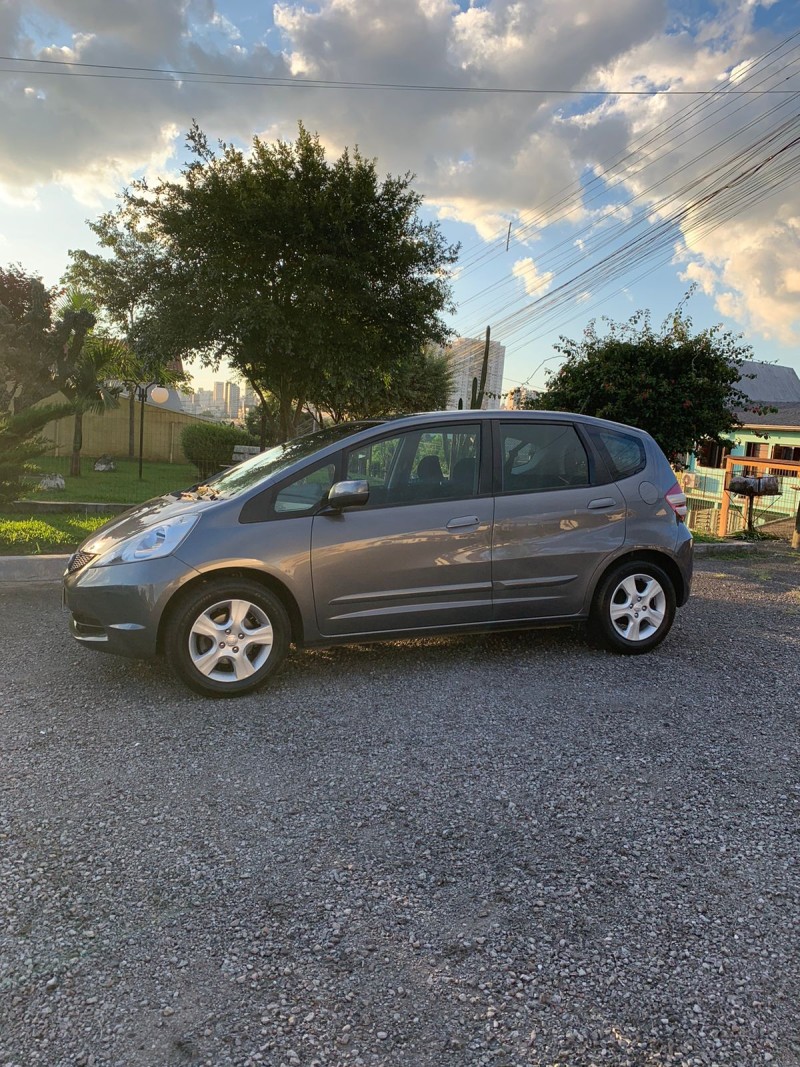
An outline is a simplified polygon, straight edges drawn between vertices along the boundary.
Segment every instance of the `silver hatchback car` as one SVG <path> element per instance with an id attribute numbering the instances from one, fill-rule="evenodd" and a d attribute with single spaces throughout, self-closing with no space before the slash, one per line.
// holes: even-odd
<path id="1" fill-rule="evenodd" d="M 279 669 L 291 643 L 313 646 L 436 634 L 586 622 L 593 641 L 619 653 L 645 653 L 661 643 L 691 591 L 692 537 L 685 524 L 686 500 L 665 457 L 649 434 L 633 428 L 580 415 L 547 412 L 459 411 L 335 425 L 268 450 L 200 485 L 141 504 L 100 528 L 70 559 L 63 583 L 73 636 L 87 647 L 133 657 L 164 655 L 180 678 L 197 692 L 225 696 L 252 691 Z"/>

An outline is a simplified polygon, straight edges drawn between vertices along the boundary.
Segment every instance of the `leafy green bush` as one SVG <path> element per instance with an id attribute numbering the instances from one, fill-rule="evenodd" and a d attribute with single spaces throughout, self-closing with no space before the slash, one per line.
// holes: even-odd
<path id="1" fill-rule="evenodd" d="M 188 460 L 196 466 L 201 479 L 207 479 L 224 467 L 231 464 L 234 447 L 238 444 L 252 444 L 256 443 L 249 433 L 232 425 L 212 422 L 184 427 L 181 439 L 183 450 Z"/>

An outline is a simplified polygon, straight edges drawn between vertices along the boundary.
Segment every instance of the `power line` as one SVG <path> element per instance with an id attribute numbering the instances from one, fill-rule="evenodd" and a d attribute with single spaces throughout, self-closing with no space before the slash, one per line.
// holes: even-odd
<path id="1" fill-rule="evenodd" d="M 592 309 L 585 305 L 574 311 L 576 300 L 584 296 L 597 295 L 641 264 L 648 268 L 638 273 L 634 281 L 646 276 L 673 256 L 675 231 L 688 223 L 698 238 L 707 236 L 748 208 L 764 201 L 796 182 L 800 173 L 800 136 L 797 131 L 798 120 L 793 116 L 727 161 L 691 182 L 673 198 L 680 206 L 665 214 L 666 198 L 658 215 L 647 214 L 622 230 L 630 230 L 635 236 L 567 280 L 550 293 L 545 294 L 493 326 L 494 335 L 512 351 L 546 335 L 545 323 L 570 321 Z M 649 228 L 642 229 L 647 222 L 653 222 Z M 694 197 L 687 195 L 694 189 Z"/>
<path id="2" fill-rule="evenodd" d="M 639 202 L 652 200 L 644 214 L 622 223 L 615 229 L 608 229 L 594 221 L 558 242 L 537 258 L 537 266 L 543 273 L 554 274 L 578 268 L 592 254 L 598 253 L 616 242 L 620 234 L 635 232 L 646 222 L 662 215 L 673 204 L 681 205 L 700 181 L 707 182 L 718 176 L 723 163 L 703 176 L 685 183 L 672 194 L 651 199 L 660 187 L 717 153 L 748 130 L 762 123 L 785 106 L 783 102 L 743 125 L 687 162 L 679 161 L 675 167 L 622 203 L 614 206 L 614 210 L 630 210 Z M 523 298 L 513 297 L 500 304 L 483 304 L 473 311 L 476 322 L 496 321 L 495 316 L 506 311 Z M 514 279 L 503 278 L 471 296 L 461 307 L 495 290 L 506 288 Z M 795 123 L 794 115 L 770 130 L 770 134 L 763 134 L 762 139 L 776 131 L 783 134 Z M 738 154 L 729 158 L 725 166 L 729 166 L 740 158 Z M 665 152 L 646 165 L 661 162 Z M 688 143 L 692 138 L 681 139 L 682 144 Z M 466 333 L 474 331 L 471 326 Z M 563 215 L 553 221 L 558 222 Z"/>
<path id="3" fill-rule="evenodd" d="M 577 180 L 563 193 L 550 198 L 540 209 L 519 214 L 514 241 L 519 244 L 545 220 L 549 225 L 563 217 L 576 206 L 584 207 L 612 187 L 625 184 L 632 166 L 641 162 L 642 156 L 654 161 L 653 152 L 647 149 L 658 147 L 661 156 L 671 143 L 683 144 L 700 136 L 698 117 L 705 110 L 719 115 L 711 125 L 716 125 L 722 121 L 722 114 L 730 105 L 731 92 L 728 86 L 720 86 L 704 99 L 690 103 L 648 131 L 619 158 L 605 160 L 595 168 L 593 176 L 586 186 Z M 754 82 L 756 86 L 762 86 L 776 77 L 767 72 L 777 65 L 779 75 L 784 71 L 787 61 L 799 49 L 794 43 L 800 36 L 799 29 L 753 61 L 741 75 L 738 84 L 743 85 Z M 487 248 L 485 242 L 475 242 L 459 256 L 463 276 L 471 273 L 488 260 L 497 258 L 504 253 L 504 248 Z M 495 240 L 501 241 L 506 231 L 505 222 L 502 230 L 498 230 Z M 738 102 L 735 111 L 743 109 L 750 101 Z M 687 139 L 685 127 L 691 123 L 692 133 Z"/>
<path id="4" fill-rule="evenodd" d="M 700 97 L 720 91 L 718 87 L 701 90 L 686 90 L 669 88 L 636 90 L 571 89 L 556 87 L 543 88 L 425 84 L 421 83 L 392 83 L 292 77 L 134 66 L 90 63 L 68 60 L 54 60 L 0 55 L 0 62 L 6 62 L 67 67 L 67 70 L 29 70 L 22 68 L 0 68 L 0 73 L 25 73 L 41 75 L 176 83 L 248 85 L 266 87 L 365 90 L 403 91 L 445 93 L 527 95 L 593 96 L 602 98 L 625 96 L 637 97 L 674 96 Z M 798 90 L 773 88 L 759 90 L 737 89 L 725 90 L 730 95 L 788 95 Z"/>
<path id="5" fill-rule="evenodd" d="M 565 220 L 576 205 L 584 208 L 617 186 L 626 187 L 635 174 L 637 191 L 620 203 L 609 205 L 612 214 L 634 210 L 637 201 L 649 203 L 645 210 L 637 210 L 632 219 L 608 228 L 608 217 L 592 221 L 577 233 L 578 249 L 574 232 L 535 257 L 539 274 L 566 277 L 564 281 L 549 293 L 512 295 L 475 306 L 475 302 L 518 282 L 510 275 L 479 290 L 462 303 L 473 304 L 474 321 L 459 331 L 469 337 L 481 323 L 492 322 L 494 336 L 514 351 L 591 309 L 585 302 L 576 313 L 575 302 L 605 292 L 629 272 L 647 264 L 631 281 L 648 275 L 673 256 L 675 239 L 687 225 L 698 239 L 798 180 L 797 112 L 794 99 L 783 101 L 743 122 L 735 114 L 750 105 L 748 101 L 734 102 L 724 88 L 704 99 L 690 104 L 648 132 L 620 158 L 597 167 L 587 185 L 579 180 L 540 209 L 522 216 L 515 232 L 524 235 L 543 225 Z M 762 85 L 786 80 L 787 63 L 796 65 L 798 31 L 749 64 L 739 83 Z M 670 161 L 671 154 L 725 121 L 736 127 L 690 160 L 680 157 L 655 182 L 640 181 L 645 169 Z M 724 148 L 754 126 L 763 134 L 754 143 L 711 164 Z M 505 223 L 496 245 L 473 256 L 465 274 L 487 260 L 504 255 L 506 230 Z M 674 194 L 657 196 L 659 189 L 683 173 L 696 173 L 701 164 L 704 168 L 694 180 L 684 181 Z M 768 122 L 787 105 L 793 109 L 788 120 Z M 550 279 L 542 279 L 540 292 Z"/>
<path id="6" fill-rule="evenodd" d="M 585 292 L 596 293 L 637 265 L 672 256 L 673 234 L 681 224 L 689 222 L 703 238 L 741 212 L 795 183 L 800 175 L 800 136 L 795 135 L 786 141 L 776 143 L 777 136 L 787 136 L 793 123 L 791 119 L 783 129 L 761 139 L 722 168 L 708 174 L 706 178 L 715 174 L 723 180 L 715 186 L 698 191 L 698 195 L 653 225 L 652 229 L 641 232 L 603 258 L 562 283 L 557 289 L 537 299 L 493 326 L 493 334 L 512 338 L 532 322 L 535 315 L 540 328 L 542 317 L 550 317 Z M 760 172 L 772 166 L 775 171 L 764 181 Z"/>

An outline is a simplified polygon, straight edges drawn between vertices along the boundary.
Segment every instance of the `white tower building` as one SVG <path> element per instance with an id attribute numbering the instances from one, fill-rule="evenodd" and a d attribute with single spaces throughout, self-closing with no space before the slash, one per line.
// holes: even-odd
<path id="1" fill-rule="evenodd" d="M 480 383 L 485 345 L 485 339 L 463 338 L 458 339 L 445 349 L 453 375 L 453 387 L 447 403 L 448 409 L 458 409 L 459 400 L 463 401 L 463 408 L 468 409 L 471 401 L 473 379 L 477 378 Z M 501 408 L 503 401 L 501 394 L 505 353 L 505 346 L 495 341 L 490 341 L 487 374 L 482 409 Z"/>

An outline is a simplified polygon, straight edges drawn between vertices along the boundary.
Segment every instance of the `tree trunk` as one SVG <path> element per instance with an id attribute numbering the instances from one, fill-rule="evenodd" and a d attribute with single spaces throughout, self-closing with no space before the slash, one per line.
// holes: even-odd
<path id="1" fill-rule="evenodd" d="M 70 462 L 70 476 L 78 478 L 81 474 L 82 425 L 82 411 L 76 411 L 74 417 L 74 426 L 72 450 Z"/>
<path id="2" fill-rule="evenodd" d="M 289 440 L 293 436 L 296 423 L 296 418 L 293 399 L 291 396 L 286 396 L 282 393 L 278 396 L 279 408 L 279 443 L 283 443 Z"/>
<path id="3" fill-rule="evenodd" d="M 267 446 L 267 431 L 268 425 L 274 432 L 274 425 L 269 412 L 267 404 L 266 395 L 258 383 L 254 380 L 254 376 L 247 375 L 247 379 L 258 397 L 261 405 L 259 435 L 260 439 L 259 446 L 263 452 Z M 272 433 L 270 435 L 270 444 L 273 444 Z"/>

